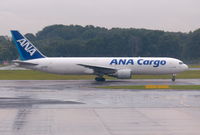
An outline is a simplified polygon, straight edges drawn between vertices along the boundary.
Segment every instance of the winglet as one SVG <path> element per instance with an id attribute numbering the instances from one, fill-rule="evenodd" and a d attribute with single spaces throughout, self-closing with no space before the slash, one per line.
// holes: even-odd
<path id="1" fill-rule="evenodd" d="M 30 42 L 24 35 L 23 35 L 18 32 L 18 31 L 13 30 L 11 31 L 12 37 L 12 39 L 17 48 L 20 55 L 20 59 L 23 60 L 28 60 L 42 58 L 46 57 Z"/>

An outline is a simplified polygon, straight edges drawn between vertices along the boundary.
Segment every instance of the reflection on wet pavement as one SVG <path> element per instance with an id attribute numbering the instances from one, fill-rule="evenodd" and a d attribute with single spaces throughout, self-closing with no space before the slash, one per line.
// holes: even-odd
<path id="1" fill-rule="evenodd" d="M 178 85 L 187 84 L 194 84 L 199 85 L 200 79 L 186 80 L 180 80 L 175 83 L 165 80 L 156 80 L 110 81 L 103 83 L 98 83 L 88 80 L 80 81 L 24 81 L 26 80 L 18 81 L 0 81 L 0 135 L 64 135 L 68 134 L 79 135 L 131 135 L 136 134 L 147 135 L 151 134 L 174 135 L 200 135 L 199 125 L 200 127 L 200 91 L 196 90 L 120 90 L 98 89 L 93 87 L 99 86 L 118 85 L 143 85 L 144 83 L 149 84 L 174 84 Z"/>
<path id="2" fill-rule="evenodd" d="M 33 105 L 43 105 L 47 104 L 51 105 L 58 104 L 84 104 L 84 103 L 73 101 L 61 101 L 57 100 L 41 99 L 33 99 L 25 97 L 11 98 L 2 97 L 4 98 L 0 98 L 0 108 L 18 108 L 31 107 L 31 109 Z"/>

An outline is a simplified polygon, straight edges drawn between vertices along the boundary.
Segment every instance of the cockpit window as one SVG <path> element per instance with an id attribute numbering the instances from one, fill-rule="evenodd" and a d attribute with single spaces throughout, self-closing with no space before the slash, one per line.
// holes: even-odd
<path id="1" fill-rule="evenodd" d="M 182 63 L 184 62 L 179 62 L 180 65 L 184 64 Z"/>

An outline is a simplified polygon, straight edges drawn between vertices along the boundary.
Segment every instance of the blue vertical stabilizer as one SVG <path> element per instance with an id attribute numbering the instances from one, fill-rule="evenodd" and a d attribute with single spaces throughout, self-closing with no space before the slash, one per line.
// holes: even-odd
<path id="1" fill-rule="evenodd" d="M 31 43 L 31 42 L 21 34 L 17 31 L 13 30 L 11 31 L 12 37 L 12 39 L 17 48 L 20 55 L 20 59 L 23 60 L 28 60 L 42 58 L 46 57 Z"/>

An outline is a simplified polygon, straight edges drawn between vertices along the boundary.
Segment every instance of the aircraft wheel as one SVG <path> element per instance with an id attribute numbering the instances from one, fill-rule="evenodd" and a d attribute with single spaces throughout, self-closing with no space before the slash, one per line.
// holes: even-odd
<path id="1" fill-rule="evenodd" d="M 176 74 L 173 74 L 172 77 L 172 81 L 175 82 L 176 78 Z"/>
<path id="2" fill-rule="evenodd" d="M 104 82 L 106 79 L 102 77 L 97 77 L 94 79 L 98 82 Z"/>

